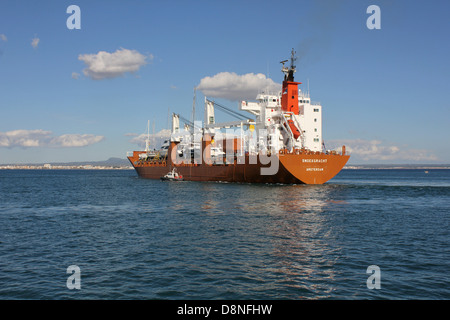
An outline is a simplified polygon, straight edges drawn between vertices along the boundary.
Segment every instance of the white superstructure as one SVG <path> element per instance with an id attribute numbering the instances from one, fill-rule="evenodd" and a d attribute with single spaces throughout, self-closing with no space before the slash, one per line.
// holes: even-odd
<path id="1" fill-rule="evenodd" d="M 193 149 L 193 143 L 200 145 L 201 137 L 207 133 L 216 141 L 235 139 L 241 140 L 237 148 L 238 153 L 256 153 L 263 152 L 278 153 L 281 149 L 291 152 L 295 150 L 306 150 L 314 152 L 323 152 L 322 127 L 322 105 L 311 102 L 309 92 L 304 92 L 297 86 L 301 83 L 293 81 L 293 75 L 296 71 L 294 65 L 295 57 L 292 51 L 290 68 L 283 66 L 287 60 L 283 61 L 282 71 L 285 75 L 282 90 L 276 93 L 259 93 L 254 101 L 240 101 L 239 110 L 251 113 L 250 117 L 240 114 L 206 98 L 205 99 L 205 122 L 199 126 L 189 122 L 193 132 L 184 131 L 185 137 L 180 131 L 179 119 L 190 122 L 175 113 L 172 119 L 172 140 L 180 142 L 181 153 L 186 156 L 190 155 L 189 149 Z M 239 120 L 225 123 L 216 123 L 214 107 L 219 107 L 228 113 L 236 115 Z M 218 143 L 214 148 L 222 147 L 223 143 Z M 235 128 L 231 134 L 227 128 Z M 214 149 L 215 153 L 222 151 Z"/>
<path id="2" fill-rule="evenodd" d="M 285 145 L 288 149 L 297 148 L 297 149 L 304 148 L 313 151 L 322 151 L 322 106 L 317 103 L 312 103 L 308 94 L 299 89 L 298 92 L 299 114 L 286 113 L 281 110 L 281 92 L 277 94 L 271 94 L 259 93 L 256 99 L 256 102 L 242 101 L 240 105 L 240 110 L 249 112 L 255 116 L 255 130 L 266 129 L 271 136 L 272 147 L 277 151 Z M 292 119 L 294 123 L 300 131 L 300 135 L 296 140 L 283 119 Z"/>

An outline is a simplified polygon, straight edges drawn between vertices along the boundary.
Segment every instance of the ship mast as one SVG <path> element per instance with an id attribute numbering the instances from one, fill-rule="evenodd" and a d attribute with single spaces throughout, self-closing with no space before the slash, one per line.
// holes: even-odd
<path id="1" fill-rule="evenodd" d="M 192 114 L 192 121 L 191 119 L 192 124 L 196 123 L 195 122 L 195 115 L 196 99 L 196 87 L 194 87 L 194 95 L 193 99 Z M 192 135 L 193 135 L 195 131 L 194 126 L 194 124 L 192 127 Z"/>
<path id="2" fill-rule="evenodd" d="M 292 48 L 290 62 L 290 67 L 286 67 L 285 64 L 288 60 L 281 61 L 282 65 L 281 71 L 285 74 L 284 80 L 282 86 L 282 94 L 281 101 L 282 111 L 286 112 L 290 112 L 296 115 L 300 114 L 299 113 L 298 92 L 298 85 L 302 83 L 298 82 L 294 82 L 294 73 L 296 72 L 295 59 L 296 61 L 295 52 Z"/>
<path id="3" fill-rule="evenodd" d="M 146 146 L 145 151 L 148 153 L 150 150 L 150 132 L 149 134 L 150 126 L 150 120 L 148 120 L 147 133 Z"/>
<path id="4" fill-rule="evenodd" d="M 291 54 L 290 62 L 290 66 L 289 68 L 284 65 L 288 60 L 281 61 L 280 63 L 282 63 L 282 72 L 285 74 L 284 81 L 288 81 L 293 82 L 294 80 L 294 74 L 296 71 L 296 67 L 294 64 L 297 58 L 296 58 L 294 49 L 292 49 Z"/>
<path id="5" fill-rule="evenodd" d="M 286 68 L 285 64 L 288 60 L 281 61 L 282 65 L 281 71 L 285 74 L 283 83 L 282 84 L 281 107 L 282 117 L 284 128 L 286 128 L 290 139 L 289 145 L 290 145 L 289 149 L 294 148 L 299 137 L 302 138 L 300 142 L 302 146 L 304 145 L 302 132 L 298 118 L 300 114 L 298 90 L 298 85 L 302 83 L 294 81 L 294 74 L 296 70 L 295 62 L 296 58 L 294 49 L 291 50 L 290 66 Z"/>

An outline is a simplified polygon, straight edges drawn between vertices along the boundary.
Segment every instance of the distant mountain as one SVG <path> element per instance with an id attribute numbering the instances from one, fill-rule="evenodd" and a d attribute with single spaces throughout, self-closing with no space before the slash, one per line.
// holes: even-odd
<path id="1" fill-rule="evenodd" d="M 112 157 L 107 160 L 103 161 L 94 162 L 95 165 L 102 166 L 129 166 L 131 165 L 128 159 L 119 158 L 113 157 Z"/>
<path id="2" fill-rule="evenodd" d="M 96 161 L 76 162 L 56 163 L 49 163 L 52 165 L 58 165 L 77 166 L 91 165 L 94 166 L 108 166 L 119 167 L 130 166 L 129 160 L 121 158 L 112 157 L 108 159 L 101 161 Z"/>

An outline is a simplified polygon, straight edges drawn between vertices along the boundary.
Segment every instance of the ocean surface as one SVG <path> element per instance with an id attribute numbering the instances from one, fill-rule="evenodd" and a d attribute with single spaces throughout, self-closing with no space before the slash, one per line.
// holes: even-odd
<path id="1" fill-rule="evenodd" d="M 352 170 L 344 170 L 336 177 L 324 185 L 276 185 L 197 182 L 165 182 L 138 178 L 134 170 L 0 170 L 0 299 L 290 299 L 450 299 L 450 170 Z M 67 272 L 68 266 L 78 266 L 79 272 Z M 77 280 L 80 288 L 69 289 Z"/>

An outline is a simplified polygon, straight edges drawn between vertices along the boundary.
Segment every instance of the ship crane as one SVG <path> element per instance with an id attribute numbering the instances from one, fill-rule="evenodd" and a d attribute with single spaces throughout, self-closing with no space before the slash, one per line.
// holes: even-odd
<path id="1" fill-rule="evenodd" d="M 221 109 L 221 111 L 222 111 L 240 120 L 248 120 L 248 117 L 233 110 L 218 103 L 217 102 L 206 99 L 207 102 L 210 102 Z"/>
<path id="2" fill-rule="evenodd" d="M 197 126 L 193 122 L 178 114 L 174 113 L 173 112 L 173 116 L 176 116 L 186 124 L 191 127 L 194 128 L 201 129 L 201 127 Z"/>
<path id="3" fill-rule="evenodd" d="M 206 129 L 216 129 L 234 127 L 241 127 L 244 125 L 248 125 L 255 122 L 254 121 L 253 119 L 249 119 L 248 117 L 229 108 L 210 100 L 205 98 L 205 103 L 208 103 L 218 107 L 223 112 L 239 120 L 237 121 L 226 122 L 220 123 L 206 123 L 205 126 Z"/>

